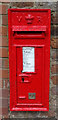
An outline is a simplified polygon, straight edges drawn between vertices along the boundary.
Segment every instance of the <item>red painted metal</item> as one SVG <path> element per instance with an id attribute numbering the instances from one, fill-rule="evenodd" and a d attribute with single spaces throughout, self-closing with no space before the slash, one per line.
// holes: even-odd
<path id="1" fill-rule="evenodd" d="M 50 18 L 50 9 L 9 9 L 8 12 L 8 24 L 9 42 L 9 60 L 10 78 L 10 110 L 13 111 L 48 111 L 49 109 L 49 81 L 50 63 Z M 35 70 L 34 72 L 30 72 L 26 71 L 27 72 L 22 72 L 23 70 L 23 47 L 34 47 L 34 53 L 35 59 L 34 57 L 35 62 L 34 66 Z"/>

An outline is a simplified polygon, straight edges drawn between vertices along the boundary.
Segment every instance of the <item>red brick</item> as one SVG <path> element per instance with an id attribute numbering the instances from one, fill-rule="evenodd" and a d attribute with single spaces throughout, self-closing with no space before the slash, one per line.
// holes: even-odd
<path id="1" fill-rule="evenodd" d="M 5 5 L 1 4 L 0 5 L 0 14 L 7 14 L 8 5 L 4 4 Z"/>
<path id="2" fill-rule="evenodd" d="M 58 76 L 56 75 L 52 75 L 54 76 L 51 76 L 52 81 L 54 85 L 58 85 Z"/>
<path id="3" fill-rule="evenodd" d="M 56 43 L 53 41 L 51 41 L 51 46 L 52 48 L 56 48 Z"/>
<path id="4" fill-rule="evenodd" d="M 2 36 L 0 36 L 0 46 L 2 46 Z"/>
<path id="5" fill-rule="evenodd" d="M 0 57 L 0 68 L 2 68 L 2 59 Z"/>
<path id="6" fill-rule="evenodd" d="M 0 58 L 0 68 L 8 68 L 8 59 L 2 58 Z"/>
<path id="7" fill-rule="evenodd" d="M 8 68 L 8 59 L 2 59 L 2 68 Z"/>
<path id="8" fill-rule="evenodd" d="M 2 47 L 7 46 L 8 46 L 7 39 L 7 37 L 5 36 L 0 36 L 0 46 L 4 46 Z"/>
<path id="9" fill-rule="evenodd" d="M 51 58 L 53 59 L 54 62 L 57 58 L 56 53 L 56 50 L 54 49 L 51 54 Z"/>
<path id="10" fill-rule="evenodd" d="M 0 48 L 0 57 L 8 57 L 8 52 L 7 48 Z"/>
<path id="11" fill-rule="evenodd" d="M 4 70 L 0 69 L 0 78 L 8 78 L 8 70 Z"/>
<path id="12" fill-rule="evenodd" d="M 4 35 L 2 36 L 7 36 L 7 26 L 0 26 L 0 36 L 1 36 Z"/>
<path id="13" fill-rule="evenodd" d="M 58 40 L 58 38 L 54 37 L 53 38 L 52 36 L 51 41 L 54 41 L 56 43 Z"/>
<path id="14" fill-rule="evenodd" d="M 58 71 L 58 64 L 52 64 L 51 71 L 53 73 L 57 73 Z"/>
<path id="15" fill-rule="evenodd" d="M 58 12 L 56 13 L 57 12 L 53 12 L 51 18 L 53 24 L 58 24 Z"/>
<path id="16" fill-rule="evenodd" d="M 58 48 L 58 38 L 52 38 L 51 43 L 51 47 L 54 48 Z"/>
<path id="17" fill-rule="evenodd" d="M 0 78 L 2 78 L 2 69 L 0 69 Z"/>
<path id="18" fill-rule="evenodd" d="M 7 15 L 2 15 L 2 25 L 7 25 Z"/>
<path id="19" fill-rule="evenodd" d="M 0 97 L 4 98 L 8 98 L 9 92 L 9 90 L 4 88 L 5 89 L 0 89 Z"/>
<path id="20" fill-rule="evenodd" d="M 0 26 L 0 34 L 2 37 L 2 26 Z"/>
<path id="21" fill-rule="evenodd" d="M 7 107 L 8 105 L 8 99 L 2 98 L 4 99 L 0 99 L 0 107 Z"/>
<path id="22" fill-rule="evenodd" d="M 2 78 L 8 78 L 8 70 L 2 70 Z"/>

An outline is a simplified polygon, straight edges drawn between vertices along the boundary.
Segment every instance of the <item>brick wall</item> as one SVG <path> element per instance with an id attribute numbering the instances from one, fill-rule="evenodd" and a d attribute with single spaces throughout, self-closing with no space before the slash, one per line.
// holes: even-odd
<path id="1" fill-rule="evenodd" d="M 0 3 L 0 118 L 4 116 L 6 116 L 4 117 L 8 116 L 8 45 L 7 30 L 8 30 L 7 23 L 8 25 L 7 20 L 7 12 L 8 6 L 9 5 Z"/>
<path id="2" fill-rule="evenodd" d="M 56 15 L 56 3 L 50 2 L 51 3 L 47 2 L 49 3 L 45 2 L 47 3 L 40 2 L 42 3 L 36 2 L 17 2 L 19 3 L 14 2 L 10 2 L 7 0 L 7 2 L 2 2 L 1 0 L 0 5 L 0 118 L 39 118 L 44 117 L 44 118 L 48 117 L 46 118 L 52 117 L 56 117 L 56 91 L 58 95 L 58 93 L 56 87 L 56 83 L 58 86 L 58 82 L 55 80 L 58 80 L 58 76 L 57 72 L 58 66 L 56 54 L 56 48 L 58 51 L 58 43 L 57 45 L 58 41 L 58 18 L 56 17 L 58 13 Z M 44 8 L 50 8 L 51 10 L 51 39 L 50 56 L 50 96 L 49 105 L 50 103 L 49 109 L 50 107 L 49 112 L 11 112 L 9 108 L 9 93 L 10 95 L 9 90 L 9 73 L 8 56 L 8 18 L 7 20 L 8 16 L 8 15 L 7 11 L 9 7 L 14 8 L 41 8 L 39 9 Z"/>

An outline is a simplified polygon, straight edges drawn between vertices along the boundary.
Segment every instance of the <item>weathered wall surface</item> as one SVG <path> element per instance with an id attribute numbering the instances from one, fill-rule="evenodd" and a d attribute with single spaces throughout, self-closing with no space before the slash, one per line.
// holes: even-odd
<path id="1" fill-rule="evenodd" d="M 58 95 L 58 92 L 56 88 L 56 83 L 58 86 L 58 82 L 55 81 L 58 80 L 58 76 L 56 68 L 57 70 L 58 68 L 58 63 L 56 62 L 57 60 L 56 54 L 56 50 L 58 50 L 58 43 L 57 45 L 58 41 L 58 18 L 55 17 L 58 16 L 58 13 L 56 13 L 56 4 L 58 3 L 54 2 L 10 2 L 9 0 L 5 0 L 8 2 L 2 2 L 2 0 L 0 0 L 0 118 L 31 118 L 29 119 L 34 118 L 47 118 L 56 117 L 56 91 Z M 8 8 L 30 8 L 30 9 L 34 8 L 38 9 L 37 8 L 41 9 L 42 8 L 50 8 L 51 10 L 51 34 L 50 55 L 50 90 L 49 107 L 49 112 L 18 112 L 20 111 L 16 112 L 11 112 L 9 106 L 9 97 L 10 93 L 9 84 L 9 65 L 8 60 L 9 62 L 8 56 L 9 58 L 8 49 Z"/>

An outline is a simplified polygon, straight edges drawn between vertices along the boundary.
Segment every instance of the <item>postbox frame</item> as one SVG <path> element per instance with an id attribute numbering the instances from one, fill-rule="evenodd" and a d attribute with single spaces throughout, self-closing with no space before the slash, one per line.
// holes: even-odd
<path id="1" fill-rule="evenodd" d="M 10 75 L 10 110 L 13 111 L 48 111 L 49 109 L 49 78 L 47 81 L 48 87 L 46 85 L 46 80 L 45 83 L 45 87 L 42 86 L 42 90 L 45 88 L 47 90 L 47 94 L 44 90 L 45 94 L 45 98 L 46 96 L 48 99 L 48 100 L 42 100 L 44 101 L 43 104 L 45 101 L 46 105 L 45 107 L 45 104 L 42 108 L 40 104 L 38 108 L 32 107 L 34 108 L 29 107 L 25 106 L 27 107 L 21 106 L 23 107 L 18 106 L 17 102 L 16 93 L 16 86 L 17 88 L 16 83 L 16 53 L 15 55 L 16 51 L 16 47 L 17 47 L 21 46 L 19 45 L 15 46 L 17 45 L 12 46 L 12 42 L 11 39 L 12 35 L 11 26 L 11 13 L 17 11 L 23 11 L 21 12 L 26 11 L 28 12 L 29 11 L 33 12 L 31 11 L 36 11 L 36 12 L 40 11 L 44 11 L 47 12 L 48 10 L 49 20 L 49 26 L 48 24 L 49 28 L 49 34 L 48 32 L 49 36 L 49 46 L 50 46 L 50 23 L 51 19 L 50 16 L 51 10 L 49 9 L 9 9 L 8 12 L 8 27 L 9 41 L 9 61 Z M 50 61 L 49 57 L 50 59 L 50 47 L 49 47 L 48 54 L 48 63 L 47 61 L 48 65 L 48 69 L 47 67 L 48 71 L 48 79 L 49 77 Z M 44 44 L 43 46 L 38 45 L 40 46 L 38 47 L 42 47 L 45 48 Z M 22 46 L 24 46 L 23 44 Z M 12 67 L 13 65 L 13 69 Z"/>

